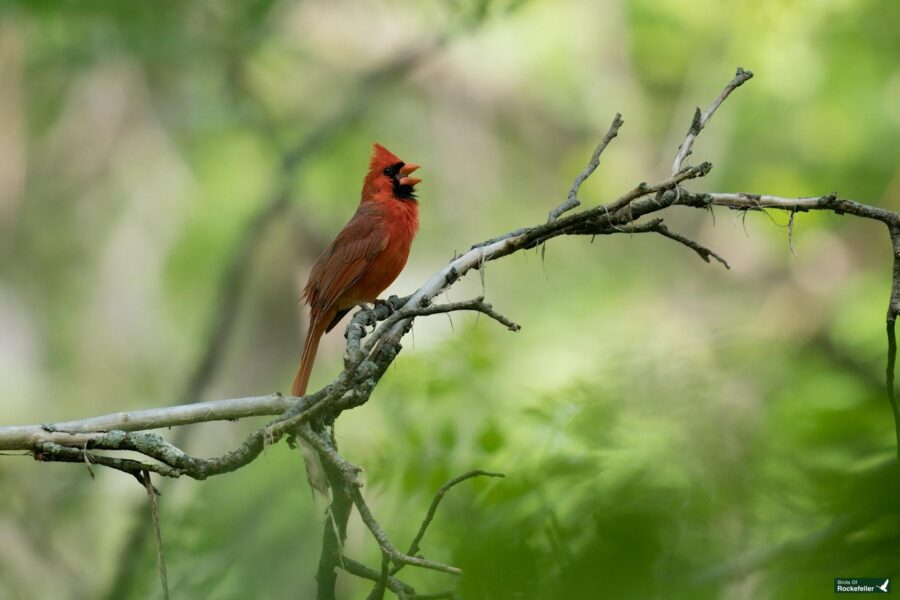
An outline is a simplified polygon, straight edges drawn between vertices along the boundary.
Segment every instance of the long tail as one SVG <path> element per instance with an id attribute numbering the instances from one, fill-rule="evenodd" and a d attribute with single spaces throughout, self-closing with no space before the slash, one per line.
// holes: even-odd
<path id="1" fill-rule="evenodd" d="M 313 316 L 311 319 L 298 369 L 291 387 L 291 396 L 303 396 L 306 392 L 308 383 L 312 370 L 320 340 L 324 332 L 327 320 Z"/>
<path id="2" fill-rule="evenodd" d="M 320 340 L 324 332 L 328 320 L 320 318 L 320 315 L 311 315 L 310 322 L 299 366 L 291 387 L 291 396 L 300 396 L 305 395 Z M 327 499 L 331 498 L 326 474 L 317 450 L 301 438 L 297 440 L 305 464 L 308 481 L 314 493 L 318 492 Z"/>

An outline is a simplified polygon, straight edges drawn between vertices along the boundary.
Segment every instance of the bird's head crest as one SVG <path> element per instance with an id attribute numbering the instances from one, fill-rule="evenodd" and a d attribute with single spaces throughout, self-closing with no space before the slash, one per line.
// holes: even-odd
<path id="1" fill-rule="evenodd" d="M 407 164 L 383 146 L 376 142 L 373 146 L 373 152 L 364 188 L 364 200 L 367 189 L 372 198 L 384 194 L 389 194 L 399 200 L 415 200 L 415 185 L 419 183 L 421 179 L 409 176 L 420 166 L 412 163 Z"/>

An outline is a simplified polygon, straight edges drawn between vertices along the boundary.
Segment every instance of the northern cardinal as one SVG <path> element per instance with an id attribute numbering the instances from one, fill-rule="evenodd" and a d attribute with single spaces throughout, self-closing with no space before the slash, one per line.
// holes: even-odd
<path id="1" fill-rule="evenodd" d="M 420 165 L 406 163 L 376 142 L 368 171 L 363 183 L 360 203 L 355 214 L 315 262 L 302 295 L 309 307 L 309 325 L 298 370 L 291 388 L 291 396 L 301 396 L 305 394 L 321 336 L 332 329 L 356 305 L 373 301 L 394 281 L 406 264 L 412 242 L 418 229 L 418 207 L 414 187 L 422 180 L 410 176 Z M 314 449 L 301 444 L 310 484 L 327 496 L 328 487 L 318 456 Z"/>

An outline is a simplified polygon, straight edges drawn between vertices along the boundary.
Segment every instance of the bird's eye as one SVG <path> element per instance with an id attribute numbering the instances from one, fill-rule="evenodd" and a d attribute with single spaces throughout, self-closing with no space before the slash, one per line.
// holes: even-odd
<path id="1" fill-rule="evenodd" d="M 389 177 L 393 178 L 397 176 L 400 170 L 404 165 L 406 163 L 400 162 L 390 166 L 383 169 L 383 174 Z"/>

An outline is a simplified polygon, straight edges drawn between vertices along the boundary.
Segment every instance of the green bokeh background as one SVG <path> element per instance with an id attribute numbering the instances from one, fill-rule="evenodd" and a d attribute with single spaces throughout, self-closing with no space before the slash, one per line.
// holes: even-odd
<path id="1" fill-rule="evenodd" d="M 608 200 L 637 183 L 665 178 L 695 106 L 708 104 L 740 64 L 757 75 L 724 104 L 698 141 L 692 161 L 711 160 L 716 168 L 692 189 L 798 195 L 839 194 L 888 209 L 900 209 L 900 3 L 884 0 L 716 2 L 712 0 L 344 1 L 51 2 L 0 2 L 0 424 L 47 422 L 175 402 L 203 349 L 204 336 L 219 305 L 218 284 L 245 227 L 275 189 L 286 188 L 290 204 L 263 233 L 221 362 L 201 400 L 285 391 L 295 369 L 305 318 L 295 300 L 315 256 L 353 212 L 372 141 L 379 140 L 407 161 L 422 163 L 421 228 L 409 265 L 388 293 L 409 293 L 458 251 L 510 229 L 539 222 L 560 202 L 617 110 L 627 122 L 580 195 L 587 206 Z M 449 493 L 422 547 L 426 556 L 463 567 L 462 578 L 407 569 L 403 573 L 421 592 L 454 589 L 464 599 L 593 598 L 831 598 L 834 577 L 900 577 L 900 481 L 891 416 L 882 385 L 884 316 L 890 284 L 890 245 L 882 225 L 828 214 L 798 214 L 789 248 L 786 216 L 671 209 L 668 224 L 726 255 L 733 269 L 703 263 L 682 246 L 645 236 L 555 240 L 540 254 L 518 254 L 486 267 L 484 287 L 494 306 L 524 326 L 518 334 L 467 315 L 421 319 L 369 404 L 341 418 L 336 433 L 345 457 L 363 466 L 373 511 L 399 546 L 406 546 L 438 485 L 473 467 L 502 471 L 507 478 L 469 481 Z M 248 468 L 204 482 L 176 481 L 163 488 L 162 521 L 172 598 L 311 598 L 323 516 L 310 499 L 297 453 L 279 443 Z M 0 598 L 161 598 L 151 537 L 135 550 L 122 550 L 134 526 L 149 527 L 144 491 L 127 476 L 6 456 L 0 462 Z M 262 421 L 196 426 L 187 450 L 201 456 L 221 455 Z M 394 57 L 447 33 L 449 41 L 410 70 L 359 86 L 361 76 Z M 358 100 L 356 118 L 334 121 L 308 160 L 293 172 L 281 168 L 284 150 Z M 341 332 L 324 339 L 312 384 L 324 385 L 340 370 Z M 378 549 L 354 515 L 346 553 L 376 567 Z M 341 575 L 340 597 L 365 599 L 369 584 Z M 477 273 L 449 291 L 453 301 L 482 293 Z"/>

